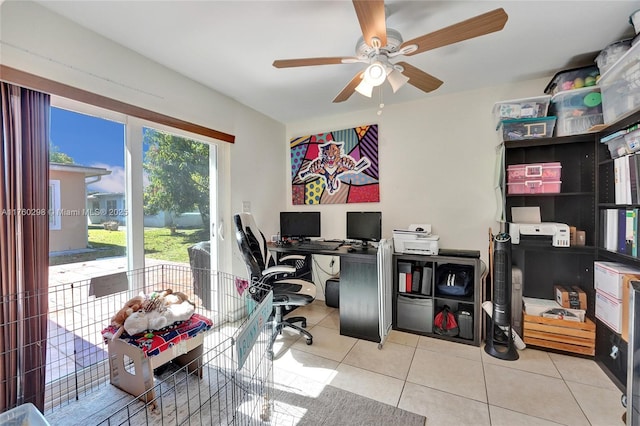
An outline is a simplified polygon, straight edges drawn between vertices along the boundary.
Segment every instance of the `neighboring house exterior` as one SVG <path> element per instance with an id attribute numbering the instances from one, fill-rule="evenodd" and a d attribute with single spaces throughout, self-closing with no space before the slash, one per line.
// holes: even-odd
<path id="1" fill-rule="evenodd" d="M 89 167 L 75 164 L 49 163 L 50 174 L 49 183 L 49 252 L 55 252 L 87 248 L 88 240 L 87 215 L 86 203 L 87 195 L 86 185 L 98 181 L 103 175 L 108 175 L 112 172 L 104 168 Z"/>
<path id="2" fill-rule="evenodd" d="M 165 227 L 169 227 L 172 225 L 182 228 L 199 228 L 203 226 L 202 217 L 199 212 L 189 212 L 178 215 L 172 214 L 167 211 L 162 211 L 154 215 L 144 215 L 144 226 L 156 228 Z"/>
<path id="3" fill-rule="evenodd" d="M 95 225 L 99 225 L 111 221 L 116 221 L 120 225 L 125 225 L 128 213 L 126 206 L 124 193 L 95 193 L 87 195 L 86 207 L 90 224 Z M 182 228 L 198 228 L 203 226 L 202 218 L 199 212 L 189 212 L 178 215 L 172 214 L 167 211 L 161 211 L 153 215 L 144 215 L 144 227 L 157 228 L 169 227 L 172 225 Z"/>
<path id="4" fill-rule="evenodd" d="M 106 222 L 115 221 L 122 225 L 126 224 L 126 217 L 128 212 L 126 208 L 124 193 L 94 193 L 87 196 L 86 207 L 89 214 L 89 220 L 91 224 L 98 225 Z"/>

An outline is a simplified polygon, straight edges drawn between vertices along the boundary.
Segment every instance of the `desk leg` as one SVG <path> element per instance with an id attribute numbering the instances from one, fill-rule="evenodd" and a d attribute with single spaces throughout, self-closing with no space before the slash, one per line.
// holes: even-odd
<path id="1" fill-rule="evenodd" d="M 377 265 L 377 259 L 375 255 L 370 258 L 353 258 L 345 256 L 341 258 L 340 277 L 340 334 L 348 336 L 380 343 L 379 328 L 379 311 Z"/>

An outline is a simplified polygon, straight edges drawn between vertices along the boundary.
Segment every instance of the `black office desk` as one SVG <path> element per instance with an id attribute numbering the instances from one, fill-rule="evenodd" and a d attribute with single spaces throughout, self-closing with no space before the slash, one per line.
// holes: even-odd
<path id="1" fill-rule="evenodd" d="M 340 334 L 352 337 L 380 343 L 379 322 L 378 281 L 377 248 L 371 247 L 366 250 L 358 249 L 354 252 L 349 252 L 347 247 L 340 247 L 336 250 L 326 249 L 309 249 L 293 244 L 285 246 L 280 246 L 269 243 L 269 250 L 277 254 L 312 254 L 334 256 L 340 256 Z"/>

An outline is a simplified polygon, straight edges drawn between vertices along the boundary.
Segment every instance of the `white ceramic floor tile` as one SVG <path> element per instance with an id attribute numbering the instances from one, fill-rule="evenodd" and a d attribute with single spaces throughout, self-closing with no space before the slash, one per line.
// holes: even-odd
<path id="1" fill-rule="evenodd" d="M 277 336 L 276 340 L 274 342 L 273 347 L 274 359 L 277 359 L 283 355 L 295 342 L 299 341 L 306 342 L 306 337 L 302 339 L 302 335 L 296 330 L 289 328 L 284 328 L 281 334 Z"/>
<path id="2" fill-rule="evenodd" d="M 391 330 L 386 339 L 386 342 L 391 342 L 408 346 L 416 347 L 420 336 L 415 334 L 395 330 Z"/>
<path id="3" fill-rule="evenodd" d="M 481 361 L 481 352 L 482 348 L 475 346 L 468 345 L 442 339 L 420 336 L 418 343 L 418 348 L 447 354 L 472 360 Z"/>
<path id="4" fill-rule="evenodd" d="M 493 357 L 485 352 L 484 345 L 481 349 L 482 358 L 484 363 L 494 364 L 506 367 L 534 373 L 541 374 L 552 377 L 561 378 L 560 374 L 555 365 L 551 360 L 549 353 L 544 351 L 528 348 L 518 351 L 519 359 L 514 361 L 507 361 Z"/>
<path id="5" fill-rule="evenodd" d="M 313 345 L 306 345 L 306 339 L 299 339 L 290 347 L 336 361 L 341 362 L 357 341 L 357 339 L 340 335 L 338 330 L 328 328 L 319 326 L 315 326 L 309 330 L 313 336 Z"/>
<path id="6" fill-rule="evenodd" d="M 597 364 L 594 360 L 560 354 L 550 353 L 549 355 L 564 380 L 574 382 L 595 386 L 611 390 L 618 390 L 618 388 Z"/>
<path id="7" fill-rule="evenodd" d="M 489 409 L 492 426 L 554 426 L 560 425 L 561 424 L 536 417 L 491 405 L 490 404 Z"/>
<path id="8" fill-rule="evenodd" d="M 621 405 L 621 392 L 618 390 L 611 390 L 579 383 L 571 382 L 566 382 L 592 426 L 596 426 L 623 425 L 621 418 L 626 409 Z"/>
<path id="9" fill-rule="evenodd" d="M 547 376 L 491 364 L 484 364 L 484 366 L 489 404 L 564 424 L 577 425 L 588 425 L 587 419 L 563 380 Z"/>
<path id="10" fill-rule="evenodd" d="M 337 374 L 329 384 L 347 391 L 397 407 L 404 384 L 404 381 L 384 375 L 344 364 L 340 364 L 337 370 Z"/>
<path id="11" fill-rule="evenodd" d="M 370 341 L 359 340 L 347 355 L 343 361 L 344 364 L 350 365 L 396 378 L 406 380 L 409 369 L 415 350 L 414 348 L 390 342 L 383 345 L 382 349 L 378 349 L 378 344 Z"/>
<path id="12" fill-rule="evenodd" d="M 281 356 L 274 360 L 274 367 L 290 372 L 302 377 L 308 378 L 320 383 L 327 383 L 331 381 L 336 374 L 336 370 L 339 364 L 338 362 L 325 358 L 314 355 L 310 353 L 290 348 Z"/>
<path id="13" fill-rule="evenodd" d="M 419 414 L 427 417 L 426 425 L 431 426 L 473 425 L 475 426 L 490 425 L 489 413 L 487 404 L 485 403 L 444 392 L 431 388 L 407 382 L 402 393 L 398 408 Z"/>
<path id="14" fill-rule="evenodd" d="M 327 307 L 323 301 L 316 300 L 308 305 L 303 306 L 296 309 L 286 316 L 285 318 L 289 317 L 302 316 L 307 319 L 307 323 L 309 327 L 313 325 L 317 324 L 321 321 L 328 315 L 336 309 Z"/>
<path id="15" fill-rule="evenodd" d="M 340 319 L 338 310 L 334 310 L 334 311 L 330 313 L 322 320 L 318 323 L 319 326 L 323 326 L 324 327 L 339 330 Z"/>
<path id="16" fill-rule="evenodd" d="M 459 357 L 451 356 L 445 353 L 435 352 L 417 348 L 407 377 L 407 381 L 447 392 L 486 403 L 487 399 L 484 376 L 481 362 Z"/>

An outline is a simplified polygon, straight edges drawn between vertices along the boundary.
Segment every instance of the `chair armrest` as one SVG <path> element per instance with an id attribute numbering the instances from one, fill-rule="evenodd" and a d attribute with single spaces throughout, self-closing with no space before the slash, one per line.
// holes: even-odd
<path id="1" fill-rule="evenodd" d="M 286 265 L 277 265 L 268 268 L 262 271 L 262 275 L 264 276 L 268 276 L 276 274 L 287 273 L 292 273 L 296 272 L 296 268 L 292 266 Z"/>
<path id="2" fill-rule="evenodd" d="M 301 255 L 294 254 L 290 255 L 287 255 L 280 257 L 279 262 L 283 262 L 291 260 L 306 260 L 306 256 L 305 255 Z"/>

